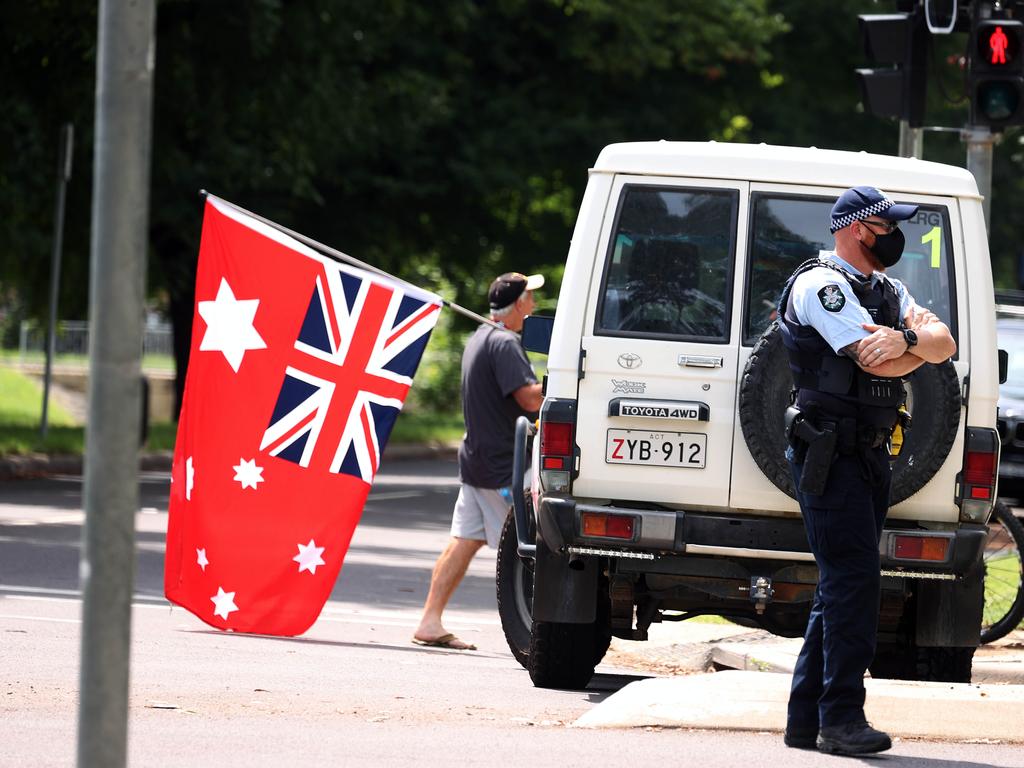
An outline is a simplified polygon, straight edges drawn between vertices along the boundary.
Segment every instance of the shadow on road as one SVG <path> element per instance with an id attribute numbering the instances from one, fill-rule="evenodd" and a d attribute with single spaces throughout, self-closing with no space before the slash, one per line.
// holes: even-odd
<path id="1" fill-rule="evenodd" d="M 314 638 L 302 636 L 290 637 L 238 632 L 226 632 L 214 629 L 177 629 L 181 633 L 233 638 L 239 640 L 254 640 L 271 641 L 289 644 L 310 645 L 343 648 L 385 650 L 419 654 L 438 654 L 448 656 L 470 656 L 474 658 L 511 659 L 510 654 L 493 653 L 481 651 L 462 651 L 439 648 L 427 648 L 409 643 L 409 645 L 380 642 L 360 642 Z"/>
<path id="2" fill-rule="evenodd" d="M 649 679 L 649 676 L 614 673 L 596 673 L 586 688 L 586 700 L 593 704 L 598 704 L 631 683 Z"/>
<path id="3" fill-rule="evenodd" d="M 887 768 L 999 768 L 992 764 L 955 760 L 899 755 L 883 753 L 877 755 L 855 758 L 865 765 L 875 767 L 883 765 Z"/>

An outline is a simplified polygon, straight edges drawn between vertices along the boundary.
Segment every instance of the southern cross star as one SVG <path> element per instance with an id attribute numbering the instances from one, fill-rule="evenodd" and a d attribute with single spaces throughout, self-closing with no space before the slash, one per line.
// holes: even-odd
<path id="1" fill-rule="evenodd" d="M 257 489 L 258 483 L 266 481 L 262 476 L 263 468 L 256 465 L 255 459 L 249 460 L 245 460 L 240 457 L 240 464 L 233 467 L 236 473 L 233 479 L 241 483 L 241 488 L 244 489 L 248 488 Z"/>
<path id="2" fill-rule="evenodd" d="M 234 601 L 235 592 L 225 592 L 222 587 L 218 587 L 218 594 L 210 598 L 215 606 L 214 615 L 223 617 L 226 621 L 230 613 L 239 610 Z"/>
<path id="3" fill-rule="evenodd" d="M 205 573 L 205 569 L 209 562 L 206 553 L 206 548 L 196 548 L 197 558 L 197 563 Z"/>
<path id="4" fill-rule="evenodd" d="M 215 301 L 198 301 L 198 312 L 207 325 L 200 347 L 200 351 L 221 351 L 232 368 L 237 373 L 247 350 L 262 349 L 266 348 L 266 344 L 253 325 L 259 299 L 237 300 L 227 280 L 222 278 Z"/>
<path id="5" fill-rule="evenodd" d="M 190 500 L 194 485 L 194 475 L 195 473 L 193 461 L 193 457 L 189 456 L 186 461 L 186 500 Z"/>
<path id="6" fill-rule="evenodd" d="M 299 563 L 299 574 L 304 570 L 308 570 L 314 575 L 317 566 L 326 565 L 321 556 L 325 549 L 324 547 L 317 547 L 314 540 L 312 538 L 307 545 L 297 544 L 299 553 L 291 559 Z"/>

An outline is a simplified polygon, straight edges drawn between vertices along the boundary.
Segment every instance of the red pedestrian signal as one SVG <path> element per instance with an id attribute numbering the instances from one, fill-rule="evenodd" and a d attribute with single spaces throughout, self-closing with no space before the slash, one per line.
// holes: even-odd
<path id="1" fill-rule="evenodd" d="M 1012 68 L 1018 61 L 1020 50 L 1020 36 L 1019 21 L 1016 27 L 1011 26 L 1011 35 L 1006 34 L 1006 22 L 987 22 L 980 25 L 977 41 L 978 55 L 980 59 L 987 62 L 992 68 Z"/>
<path id="2" fill-rule="evenodd" d="M 987 126 L 997 131 L 1011 125 L 1024 124 L 1024 59 L 1021 54 L 1024 43 L 1024 22 L 1010 19 L 988 19 L 976 21 L 973 28 L 969 74 L 969 92 L 971 108 L 971 125 Z"/>

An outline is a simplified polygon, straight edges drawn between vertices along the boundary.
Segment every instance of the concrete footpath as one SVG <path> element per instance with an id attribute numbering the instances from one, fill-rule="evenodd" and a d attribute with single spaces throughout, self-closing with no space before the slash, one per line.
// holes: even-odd
<path id="1" fill-rule="evenodd" d="M 727 624 L 687 622 L 653 625 L 647 643 L 614 640 L 604 663 L 657 673 L 661 676 L 629 684 L 578 719 L 574 726 L 591 728 L 648 726 L 783 731 L 791 674 L 802 640 L 778 638 L 763 631 Z M 988 740 L 1024 742 L 1024 629 L 1019 629 L 1002 639 L 977 649 L 972 684 L 932 683 L 867 679 L 867 718 L 878 727 L 900 737 L 954 740 Z"/>

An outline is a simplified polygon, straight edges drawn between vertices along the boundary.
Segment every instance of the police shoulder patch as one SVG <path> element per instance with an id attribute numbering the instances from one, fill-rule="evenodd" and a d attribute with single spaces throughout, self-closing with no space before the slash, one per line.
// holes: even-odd
<path id="1" fill-rule="evenodd" d="M 820 302 L 824 309 L 830 312 L 838 312 L 842 310 L 846 302 L 846 298 L 838 284 L 832 283 L 821 288 L 817 293 Z"/>

